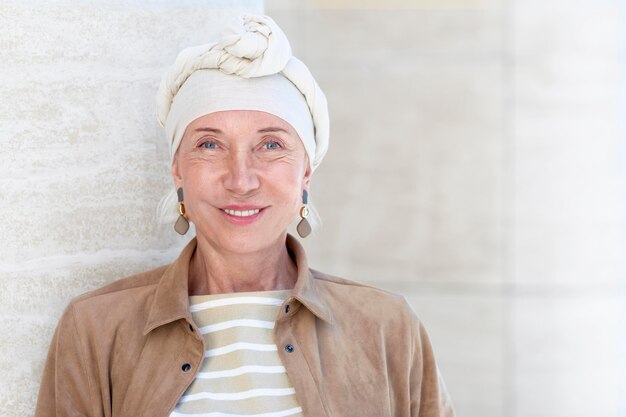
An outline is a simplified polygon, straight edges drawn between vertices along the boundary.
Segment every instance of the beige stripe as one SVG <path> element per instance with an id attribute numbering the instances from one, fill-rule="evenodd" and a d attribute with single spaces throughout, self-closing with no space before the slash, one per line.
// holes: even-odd
<path id="1" fill-rule="evenodd" d="M 251 373 L 268 374 L 285 373 L 285 369 L 284 366 L 260 366 L 250 365 L 248 366 L 242 366 L 237 368 L 218 371 L 206 372 L 199 372 L 195 377 L 201 379 L 206 379 L 229 378 Z"/>
<path id="2" fill-rule="evenodd" d="M 206 391 L 216 393 L 224 393 L 244 391 L 255 388 L 291 388 L 289 381 L 284 373 L 263 374 L 259 373 L 251 374 L 244 374 L 232 377 L 207 379 L 198 378 L 188 389 L 184 395 L 193 394 L 197 394 Z"/>
<path id="3" fill-rule="evenodd" d="M 203 326 L 210 325 L 229 320 L 236 319 L 249 319 L 275 321 L 281 307 L 264 305 L 232 305 L 214 309 L 204 310 L 191 313 L 195 323 L 199 325 L 201 321 Z"/>
<path id="4" fill-rule="evenodd" d="M 200 371 L 202 372 L 219 371 L 236 368 L 247 365 L 264 366 L 281 366 L 283 365 L 276 351 L 272 349 L 267 351 L 247 351 L 241 350 L 222 355 L 210 357 L 206 357 L 203 362 Z M 249 360 L 251 355 L 254 360 Z"/>
<path id="5" fill-rule="evenodd" d="M 206 399 L 218 401 L 235 401 L 258 397 L 263 397 L 267 396 L 272 397 L 286 396 L 295 394 L 295 390 L 292 388 L 258 388 L 239 392 L 217 393 L 204 391 L 194 394 L 185 395 L 178 401 L 182 403 L 190 401 L 194 401 Z"/>
<path id="6" fill-rule="evenodd" d="M 263 320 L 247 319 L 237 319 L 235 320 L 230 320 L 221 322 L 206 326 L 204 326 L 199 329 L 201 334 L 206 334 L 215 332 L 236 327 L 249 327 L 267 329 L 274 329 L 274 321 Z"/>
<path id="7" fill-rule="evenodd" d="M 214 308 L 232 305 L 248 305 L 246 304 L 260 305 L 281 306 L 284 300 L 280 298 L 258 297 L 233 297 L 231 298 L 226 298 L 214 300 L 210 300 L 202 302 L 198 302 L 197 304 L 191 304 L 190 309 L 191 313 Z"/>

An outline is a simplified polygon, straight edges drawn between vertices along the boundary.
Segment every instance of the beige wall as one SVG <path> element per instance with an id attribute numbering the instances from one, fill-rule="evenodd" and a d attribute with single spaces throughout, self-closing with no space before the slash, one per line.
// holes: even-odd
<path id="1" fill-rule="evenodd" d="M 331 147 L 314 180 L 312 194 L 326 225 L 306 244 L 316 268 L 360 280 L 406 295 L 431 332 L 442 371 L 461 417 L 614 417 L 626 415 L 626 379 L 625 214 L 626 144 L 624 140 L 625 88 L 624 45 L 619 42 L 626 37 L 618 1 L 463 0 L 309 1 L 266 0 L 266 11 L 285 28 L 296 54 L 307 62 L 327 93 L 331 109 Z"/>
<path id="2" fill-rule="evenodd" d="M 289 34 L 296 55 L 308 64 L 329 97 L 332 125 L 331 151 L 314 178 L 312 194 L 325 225 L 305 242 L 315 268 L 404 293 L 430 330 L 444 375 L 461 416 L 478 417 L 616 417 L 626 412 L 620 393 L 626 391 L 624 323 L 624 131 L 619 119 L 624 114 L 624 72 L 618 60 L 620 31 L 618 1 L 463 1 L 459 0 L 367 2 L 266 0 L 265 8 Z M 2 235 L 0 266 L 0 416 L 31 416 L 45 353 L 59 314 L 71 297 L 125 275 L 168 261 L 183 243 L 168 227 L 155 223 L 155 204 L 169 185 L 166 148 L 154 117 L 154 96 L 160 75 L 181 47 L 205 40 L 218 22 L 243 10 L 261 11 L 261 1 L 180 2 L 155 1 L 27 2 L 9 0 L 0 3 L 0 184 Z"/>

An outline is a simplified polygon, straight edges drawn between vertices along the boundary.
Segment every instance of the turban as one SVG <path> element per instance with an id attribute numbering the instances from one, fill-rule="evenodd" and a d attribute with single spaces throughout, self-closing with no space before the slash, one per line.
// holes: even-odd
<path id="1" fill-rule="evenodd" d="M 255 110 L 268 112 L 282 118 L 295 129 L 303 143 L 312 171 L 317 168 L 327 151 L 329 138 L 329 120 L 326 98 L 307 67 L 291 54 L 291 48 L 285 35 L 272 19 L 266 16 L 243 15 L 232 25 L 226 28 L 216 42 L 184 49 L 161 81 L 157 97 L 157 117 L 166 134 L 169 143 L 172 160 L 178 148 L 187 125 L 200 116 L 217 111 L 232 110 Z"/>

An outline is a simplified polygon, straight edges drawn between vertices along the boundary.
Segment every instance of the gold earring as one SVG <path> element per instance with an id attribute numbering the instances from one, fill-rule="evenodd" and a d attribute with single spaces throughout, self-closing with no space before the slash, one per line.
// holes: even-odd
<path id="1" fill-rule="evenodd" d="M 185 216 L 186 212 L 183 200 L 183 189 L 178 187 L 177 191 L 179 206 L 179 217 L 176 222 L 174 226 L 174 230 L 181 235 L 185 235 L 189 228 L 189 222 Z"/>
<path id="2" fill-rule="evenodd" d="M 303 190 L 303 205 L 300 210 L 300 215 L 301 219 L 296 228 L 297 231 L 301 238 L 305 238 L 311 233 L 312 229 L 310 224 L 307 218 L 309 214 L 309 210 L 307 206 L 308 202 L 308 192 L 305 190 Z"/>

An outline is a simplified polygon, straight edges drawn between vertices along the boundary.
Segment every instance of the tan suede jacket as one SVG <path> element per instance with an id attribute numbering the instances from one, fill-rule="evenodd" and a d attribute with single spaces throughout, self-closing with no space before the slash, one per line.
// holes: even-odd
<path id="1" fill-rule="evenodd" d="M 285 301 L 276 320 L 275 342 L 305 416 L 310 417 L 351 416 L 366 417 L 397 416 L 454 416 L 452 406 L 437 368 L 430 343 L 424 328 L 403 297 L 347 280 L 327 275 L 309 268 L 303 248 L 293 236 L 287 235 L 287 247 L 298 267 L 298 279 L 290 297 Z M 207 349 L 190 314 L 188 302 L 188 266 L 196 245 L 195 238 L 173 264 L 123 279 L 74 299 L 65 310 L 53 337 L 43 375 L 35 417 L 55 416 L 126 417 L 167 417 L 196 375 Z"/>

